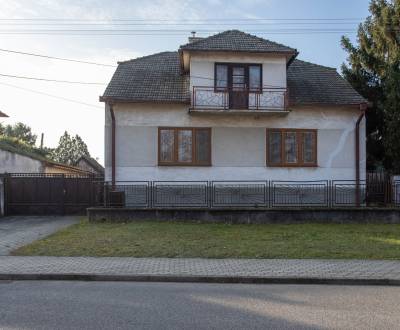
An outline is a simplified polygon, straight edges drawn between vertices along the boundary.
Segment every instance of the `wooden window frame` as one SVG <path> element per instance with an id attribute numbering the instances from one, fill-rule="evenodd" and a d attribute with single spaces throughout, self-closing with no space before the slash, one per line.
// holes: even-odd
<path id="1" fill-rule="evenodd" d="M 251 93 L 262 93 L 263 85 L 263 64 L 261 63 L 243 63 L 221 62 L 215 62 L 214 65 L 214 92 L 216 93 L 227 92 L 224 89 L 217 87 L 217 68 L 216 70 L 217 65 L 226 65 L 227 67 L 228 82 L 227 83 L 227 90 L 230 90 L 232 87 L 232 67 L 237 66 L 243 66 L 245 69 L 245 78 L 247 83 L 249 86 L 249 67 L 252 66 L 256 66 L 260 67 L 260 89 L 258 90 L 250 90 L 248 85 L 248 89 Z"/>
<path id="2" fill-rule="evenodd" d="M 318 141 L 318 129 L 301 129 L 279 128 L 276 129 L 272 128 L 267 128 L 266 131 L 266 165 L 269 167 L 318 167 L 318 156 L 317 149 Z M 297 163 L 290 163 L 286 162 L 285 151 L 285 134 L 289 132 L 296 133 Z M 279 132 L 281 137 L 281 163 L 272 163 L 270 159 L 270 132 Z M 304 162 L 303 138 L 303 133 L 307 133 L 314 133 L 314 139 L 313 152 L 315 156 L 314 161 L 308 163 Z"/>
<path id="3" fill-rule="evenodd" d="M 211 166 L 211 151 L 212 147 L 211 142 L 211 128 L 205 127 L 158 127 L 158 165 L 161 166 Z M 188 131 L 192 131 L 192 162 L 182 162 L 178 161 L 178 149 L 177 144 L 179 131 Z M 173 130 L 174 134 L 173 150 L 174 160 L 172 161 L 161 161 L 161 130 Z M 203 162 L 198 162 L 197 158 L 196 141 L 196 132 L 204 130 L 209 131 L 208 138 L 208 143 L 210 147 L 208 151 L 208 157 L 209 161 L 207 163 Z"/>

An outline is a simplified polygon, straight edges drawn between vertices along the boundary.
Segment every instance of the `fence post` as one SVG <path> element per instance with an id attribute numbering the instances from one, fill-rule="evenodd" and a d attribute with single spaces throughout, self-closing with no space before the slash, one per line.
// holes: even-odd
<path id="1" fill-rule="evenodd" d="M 5 212 L 5 178 L 1 176 L 0 177 L 0 217 L 4 216 Z"/>
<path id="2" fill-rule="evenodd" d="M 62 215 L 65 215 L 65 198 L 66 194 L 65 183 L 65 174 L 62 174 L 62 192 L 61 209 Z"/>
<path id="3" fill-rule="evenodd" d="M 148 207 L 151 208 L 153 207 L 153 185 L 152 181 L 148 181 L 148 190 L 149 188 L 148 195 L 148 199 L 149 199 L 148 203 Z"/>
<path id="4" fill-rule="evenodd" d="M 11 176 L 9 173 L 5 173 L 3 181 L 3 192 L 4 196 L 3 200 L 4 204 L 4 215 L 8 215 L 9 214 L 8 205 L 10 197 L 10 184 Z"/>
<path id="5" fill-rule="evenodd" d="M 207 200 L 208 204 L 208 207 L 212 209 L 213 189 L 212 181 L 207 181 L 207 186 L 208 202 Z"/>

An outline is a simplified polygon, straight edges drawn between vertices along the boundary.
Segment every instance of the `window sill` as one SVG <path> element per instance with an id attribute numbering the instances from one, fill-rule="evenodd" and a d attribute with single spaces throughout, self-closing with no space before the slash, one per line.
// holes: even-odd
<path id="1" fill-rule="evenodd" d="M 300 165 L 292 165 L 288 164 L 282 165 L 276 165 L 269 164 L 265 165 L 268 167 L 281 168 L 316 168 L 319 166 L 316 164 L 312 164 L 308 165 L 304 164 Z"/>
<path id="2" fill-rule="evenodd" d="M 210 167 L 213 165 L 209 164 L 194 164 L 176 163 L 158 163 L 157 166 L 166 167 Z"/>

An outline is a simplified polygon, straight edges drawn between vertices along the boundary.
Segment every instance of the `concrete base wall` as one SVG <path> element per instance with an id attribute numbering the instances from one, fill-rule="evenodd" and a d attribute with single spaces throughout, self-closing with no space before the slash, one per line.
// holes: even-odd
<path id="1" fill-rule="evenodd" d="M 89 221 L 93 222 L 106 221 L 118 222 L 139 221 L 192 221 L 208 223 L 251 224 L 285 224 L 308 223 L 366 223 L 389 224 L 400 224 L 400 209 L 367 208 L 363 208 L 307 209 L 196 209 L 128 209 L 106 208 L 90 208 L 87 210 Z"/>

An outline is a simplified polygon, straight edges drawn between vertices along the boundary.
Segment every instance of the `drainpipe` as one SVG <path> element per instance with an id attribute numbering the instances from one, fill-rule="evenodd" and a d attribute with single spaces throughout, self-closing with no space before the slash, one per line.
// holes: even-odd
<path id="1" fill-rule="evenodd" d="M 358 119 L 357 120 L 355 127 L 355 157 L 356 179 L 356 206 L 359 207 L 361 203 L 360 202 L 360 135 L 360 124 L 365 114 L 365 113 L 367 106 L 366 104 L 360 104 L 360 107 L 361 113 Z"/>
<path id="2" fill-rule="evenodd" d="M 116 146 L 116 142 L 115 144 L 116 138 L 116 128 L 115 117 L 113 107 L 113 106 L 110 102 L 109 107 L 111 118 L 111 157 L 112 177 L 112 190 L 116 189 L 115 188 L 116 176 L 116 156 L 115 158 L 116 150 L 115 152 Z"/>

